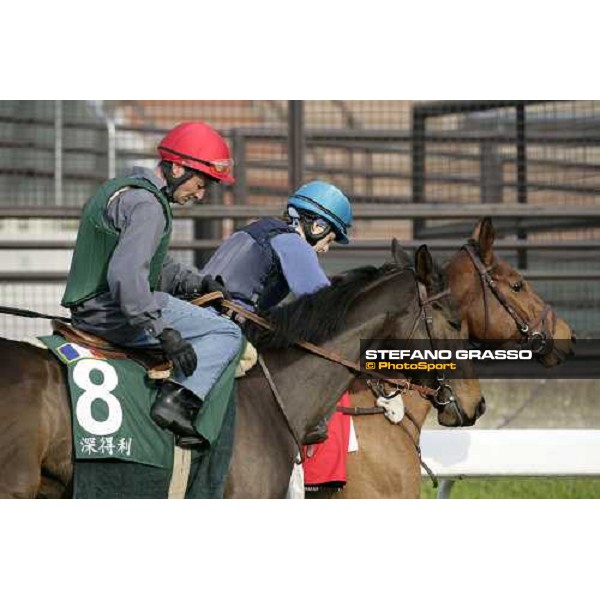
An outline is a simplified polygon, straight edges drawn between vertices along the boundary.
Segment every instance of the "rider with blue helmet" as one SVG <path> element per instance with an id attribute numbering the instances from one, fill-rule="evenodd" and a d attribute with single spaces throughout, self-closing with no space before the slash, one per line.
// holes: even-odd
<path id="1" fill-rule="evenodd" d="M 352 222 L 352 210 L 348 198 L 335 185 L 321 181 L 313 181 L 301 186 L 288 200 L 284 219 L 272 218 L 259 219 L 237 231 L 222 244 L 202 270 L 203 275 L 221 276 L 232 298 L 253 310 L 266 310 L 276 305 L 291 292 L 296 297 L 312 293 L 330 284 L 320 265 L 316 254 L 328 251 L 330 243 L 334 240 L 342 244 L 348 244 L 348 231 Z"/>
<path id="2" fill-rule="evenodd" d="M 348 231 L 352 223 L 352 208 L 346 195 L 333 184 L 321 181 L 312 181 L 301 186 L 289 198 L 283 219 L 271 218 L 259 219 L 237 231 L 222 243 L 202 271 L 202 276 L 212 275 L 215 279 L 220 276 L 224 281 L 229 293 L 234 300 L 253 310 L 264 311 L 280 303 L 290 292 L 296 297 L 310 294 L 330 285 L 329 281 L 318 261 L 318 255 L 327 251 L 332 241 L 348 245 Z M 340 444 L 340 430 L 349 431 L 349 417 L 336 412 L 329 424 L 329 429 L 333 434 L 328 442 L 334 445 L 324 453 L 329 456 L 341 456 L 344 461 L 347 448 Z M 303 441 L 306 445 L 322 442 L 327 438 L 328 424 L 325 419 L 318 423 L 313 424 Z M 312 470 L 320 468 L 316 454 L 314 459 L 305 460 L 305 465 L 312 463 Z M 294 479 L 300 475 L 295 471 Z"/>
<path id="3" fill-rule="evenodd" d="M 352 209 L 347 197 L 334 185 L 320 181 L 313 181 L 300 187 L 288 200 L 288 215 L 294 214 L 301 221 L 303 231 L 308 242 L 314 245 L 323 237 L 323 228 L 335 233 L 335 240 L 342 244 L 348 244 L 347 229 L 351 227 L 352 221 Z M 315 224 L 319 230 L 317 235 L 315 231 Z"/>

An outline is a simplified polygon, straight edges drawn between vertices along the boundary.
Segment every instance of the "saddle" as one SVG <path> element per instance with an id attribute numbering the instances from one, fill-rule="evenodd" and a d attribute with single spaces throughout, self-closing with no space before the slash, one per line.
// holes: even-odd
<path id="1" fill-rule="evenodd" d="M 147 370 L 150 379 L 167 379 L 171 374 L 171 363 L 167 361 L 162 350 L 153 348 L 129 348 L 113 344 L 102 338 L 81 330 L 63 321 L 55 319 L 51 321 L 53 333 L 63 336 L 68 342 L 74 343 L 94 351 L 103 357 L 113 359 L 130 359 L 135 361 Z"/>
<path id="2" fill-rule="evenodd" d="M 105 358 L 120 359 L 130 359 L 135 361 L 147 370 L 149 378 L 155 380 L 169 379 L 172 372 L 172 364 L 166 358 L 161 349 L 152 347 L 138 348 L 131 348 L 113 344 L 103 338 L 94 335 L 79 329 L 59 319 L 52 319 L 51 323 L 54 333 L 62 336 L 69 342 L 75 343 L 86 348 L 93 350 Z M 253 346 L 248 342 L 244 354 L 236 372 L 236 377 L 241 377 L 256 363 L 257 353 Z M 193 300 L 192 303 L 201 307 L 223 300 L 223 294 L 219 292 L 211 292 Z"/>

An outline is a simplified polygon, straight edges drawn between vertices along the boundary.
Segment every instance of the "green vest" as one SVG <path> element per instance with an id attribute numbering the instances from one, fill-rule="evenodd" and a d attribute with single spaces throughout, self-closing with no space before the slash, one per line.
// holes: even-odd
<path id="1" fill-rule="evenodd" d="M 109 263 L 118 241 L 120 233 L 107 219 L 106 210 L 110 199 L 117 192 L 127 187 L 142 188 L 153 194 L 162 206 L 166 220 L 166 226 L 157 249 L 150 264 L 149 281 L 151 291 L 156 289 L 164 260 L 166 256 L 172 230 L 172 214 L 170 205 L 164 194 L 146 178 L 122 177 L 110 180 L 104 183 L 84 207 L 78 233 L 65 292 L 61 304 L 66 307 L 71 307 L 109 290 L 107 275 Z"/>

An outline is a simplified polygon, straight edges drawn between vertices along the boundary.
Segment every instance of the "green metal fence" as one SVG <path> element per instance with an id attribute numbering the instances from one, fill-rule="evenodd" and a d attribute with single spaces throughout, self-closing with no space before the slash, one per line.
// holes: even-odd
<path id="1" fill-rule="evenodd" d="M 286 101 L 0 101 L 0 271 L 13 273 L 65 272 L 77 226 L 76 220 L 42 217 L 43 210 L 76 211 L 101 181 L 136 164 L 155 165 L 155 145 L 166 130 L 182 120 L 203 119 L 225 133 L 234 153 L 236 185 L 216 190 L 209 199 L 214 218 L 179 218 L 175 229 L 176 253 L 181 260 L 203 262 L 218 242 L 238 225 L 265 212 L 279 214 L 293 181 L 320 178 L 335 182 L 351 196 L 359 216 L 352 231 L 356 247 L 330 253 L 324 262 L 329 272 L 385 259 L 384 245 L 394 236 L 413 246 L 417 240 L 451 244 L 467 238 L 479 214 L 492 214 L 504 245 L 501 254 L 532 274 L 557 273 L 555 280 L 540 279 L 535 286 L 585 335 L 600 335 L 600 289 L 596 278 L 600 224 L 600 101 L 417 102 L 413 101 L 305 101 L 291 107 Z M 0 283 L 0 303 L 58 310 L 56 289 L 50 287 L 45 301 L 43 284 L 10 283 L 7 275 Z M 0 318 L 0 327 L 14 337 L 30 336 L 46 325 Z M 40 210 L 39 218 L 26 218 L 18 210 Z"/>

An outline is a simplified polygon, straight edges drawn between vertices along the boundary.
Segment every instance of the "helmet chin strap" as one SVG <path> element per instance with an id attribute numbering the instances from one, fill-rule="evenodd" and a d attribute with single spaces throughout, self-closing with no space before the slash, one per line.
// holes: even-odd
<path id="1" fill-rule="evenodd" d="M 194 175 L 194 171 L 184 166 L 184 173 L 179 177 L 174 177 L 172 173 L 172 163 L 163 160 L 160 164 L 161 171 L 165 179 L 167 184 L 163 189 L 164 192 L 170 202 L 174 202 L 174 194 L 178 187 L 190 179 Z"/>

